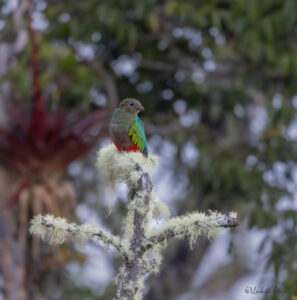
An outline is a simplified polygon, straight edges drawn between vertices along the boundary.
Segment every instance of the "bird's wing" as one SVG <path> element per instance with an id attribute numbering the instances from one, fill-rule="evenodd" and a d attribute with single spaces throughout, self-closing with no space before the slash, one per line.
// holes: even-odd
<path id="1" fill-rule="evenodd" d="M 136 118 L 133 122 L 130 128 L 129 132 L 129 136 L 131 136 L 132 141 L 142 153 L 147 153 L 147 145 L 145 133 L 143 125 L 140 119 L 138 118 Z"/>

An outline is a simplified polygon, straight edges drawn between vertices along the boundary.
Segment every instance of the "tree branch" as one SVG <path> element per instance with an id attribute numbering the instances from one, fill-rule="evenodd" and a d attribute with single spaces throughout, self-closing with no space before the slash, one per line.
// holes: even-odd
<path id="1" fill-rule="evenodd" d="M 114 79 L 111 73 L 104 67 L 103 62 L 103 61 L 98 60 L 97 56 L 96 59 L 92 61 L 86 61 L 86 62 L 91 69 L 99 75 L 102 81 L 107 95 L 108 101 L 108 107 L 110 112 L 114 111 L 117 107 L 119 103 L 119 97 L 116 84 Z"/>
<path id="2" fill-rule="evenodd" d="M 97 166 L 101 169 L 106 185 L 114 189 L 118 182 L 126 182 L 129 192 L 129 200 L 127 206 L 127 216 L 124 222 L 124 232 L 121 241 L 117 237 L 89 225 L 68 224 L 65 219 L 48 216 L 43 217 L 39 215 L 32 220 L 30 229 L 31 233 L 36 234 L 54 244 L 62 243 L 70 233 L 75 237 L 82 239 L 97 237 L 107 245 L 111 244 L 126 258 L 116 278 L 117 288 L 116 300 L 137 300 L 143 299 L 143 291 L 146 273 L 158 272 L 162 257 L 160 251 L 165 245 L 166 240 L 173 237 L 181 239 L 188 238 L 192 247 L 198 236 L 203 235 L 213 239 L 222 227 L 235 227 L 240 225 L 234 212 L 227 216 L 217 212 L 211 212 L 207 214 L 196 212 L 180 217 L 172 218 L 160 229 L 150 229 L 149 225 L 153 217 L 154 205 L 152 195 L 153 186 L 149 175 L 157 164 L 157 157 L 151 154 L 146 157 L 140 153 L 120 153 L 113 144 L 101 149 L 98 154 Z M 153 251 L 148 252 L 149 248 Z"/>
<path id="3" fill-rule="evenodd" d="M 104 65 L 104 58 L 103 56 L 99 57 L 97 56 L 92 60 L 88 60 L 86 59 L 81 62 L 86 65 L 94 72 L 99 76 L 102 81 L 107 97 L 108 101 L 107 104 L 110 114 L 116 109 L 119 103 L 119 99 L 118 89 L 114 78 L 112 74 Z M 75 42 L 69 42 L 65 41 L 67 46 L 73 51 L 78 54 L 79 53 L 75 44 Z"/>
<path id="4" fill-rule="evenodd" d="M 137 186 L 129 191 L 128 218 L 128 224 L 125 234 L 128 238 L 132 232 L 129 249 L 132 254 L 132 258 L 130 261 L 126 261 L 124 267 L 124 272 L 120 275 L 121 281 L 117 295 L 118 299 L 136 299 L 136 295 L 142 295 L 143 272 L 147 273 L 149 268 L 143 257 L 143 254 L 140 250 L 145 240 L 145 231 L 148 224 L 147 214 L 149 213 L 150 203 L 151 200 L 152 184 L 149 174 L 143 172 L 142 168 L 136 163 L 135 170 L 141 174 L 137 182 Z M 130 285 L 132 281 L 134 285 Z M 130 221 L 130 216 L 132 217 Z"/>
<path id="5" fill-rule="evenodd" d="M 75 237 L 81 240 L 89 238 L 95 237 L 102 241 L 106 245 L 112 245 L 122 254 L 125 259 L 129 259 L 130 256 L 128 252 L 121 243 L 118 237 L 112 235 L 102 230 L 97 228 L 97 226 L 88 224 L 80 225 L 67 223 L 65 219 L 60 218 L 56 218 L 50 215 L 43 216 L 39 215 L 32 218 L 31 223 L 30 232 L 39 235 L 43 240 L 47 240 L 53 244 L 58 244 L 62 243 L 66 239 L 68 234 L 71 233 Z"/>
<path id="6" fill-rule="evenodd" d="M 198 213 L 194 213 L 187 216 L 182 217 L 174 218 L 169 221 L 159 230 L 147 239 L 146 244 L 142 248 L 143 251 L 146 251 L 154 246 L 174 237 L 184 237 L 190 234 L 188 231 L 190 229 L 194 226 L 198 229 L 205 230 L 209 231 L 210 229 L 215 227 L 219 228 L 221 227 L 226 228 L 230 228 L 237 227 L 240 225 L 239 221 L 235 218 L 224 216 L 222 217 L 212 218 L 212 216 L 206 217 L 208 219 L 202 220 L 196 220 L 206 215 Z M 187 222 L 191 218 L 193 222 Z M 187 224 L 185 228 L 184 224 Z"/>

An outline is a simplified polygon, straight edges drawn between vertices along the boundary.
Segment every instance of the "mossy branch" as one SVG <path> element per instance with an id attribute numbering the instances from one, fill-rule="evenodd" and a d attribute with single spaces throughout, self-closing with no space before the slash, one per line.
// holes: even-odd
<path id="1" fill-rule="evenodd" d="M 173 218 L 166 224 L 156 232 L 155 232 L 147 239 L 146 244 L 142 247 L 143 252 L 148 250 L 154 246 L 174 237 L 183 238 L 187 236 L 191 236 L 194 232 L 192 230 L 194 226 L 194 231 L 199 231 L 208 235 L 216 234 L 216 229 L 221 227 L 226 228 L 230 228 L 239 226 L 239 222 L 236 218 L 228 217 L 229 216 L 215 217 L 210 216 L 205 220 L 201 220 L 202 214 L 196 213 L 198 214 L 191 214 L 187 216 L 178 218 Z"/>
<path id="2" fill-rule="evenodd" d="M 128 251 L 124 247 L 121 243 L 118 237 L 112 235 L 100 229 L 95 225 L 87 224 L 79 225 L 72 223 L 71 224 L 67 223 L 65 219 L 57 217 L 57 218 L 51 215 L 44 215 L 46 216 L 37 215 L 31 220 L 30 233 L 38 235 L 44 240 L 52 244 L 60 244 L 64 242 L 71 233 L 74 239 L 81 241 L 92 238 L 96 238 L 103 242 L 106 245 L 112 245 L 127 259 L 129 259 L 130 255 Z"/>
<path id="3" fill-rule="evenodd" d="M 120 269 L 116 281 L 118 286 L 116 300 L 142 300 L 145 275 L 149 273 L 158 272 L 162 257 L 160 253 L 165 246 L 167 240 L 174 237 L 181 239 L 188 238 L 191 248 L 199 235 L 203 235 L 212 238 L 223 228 L 240 226 L 235 213 L 225 216 L 220 213 L 211 211 L 207 214 L 196 212 L 181 217 L 169 218 L 169 210 L 165 203 L 155 201 L 153 197 L 153 186 L 149 175 L 157 165 L 157 157 L 150 154 L 147 159 L 140 153 L 119 153 L 113 144 L 100 150 L 98 154 L 97 165 L 103 174 L 106 186 L 113 191 L 119 182 L 126 182 L 129 191 L 127 209 L 127 215 L 124 221 L 124 231 L 121 239 L 106 232 L 93 225 L 79 225 L 67 223 L 65 219 L 49 216 L 36 216 L 31 222 L 31 233 L 39 235 L 43 239 L 55 244 L 62 243 L 70 235 L 81 240 L 88 238 L 97 238 L 107 245 L 112 245 L 124 256 L 124 264 Z M 151 220 L 160 218 L 170 219 L 160 228 L 149 229 Z"/>

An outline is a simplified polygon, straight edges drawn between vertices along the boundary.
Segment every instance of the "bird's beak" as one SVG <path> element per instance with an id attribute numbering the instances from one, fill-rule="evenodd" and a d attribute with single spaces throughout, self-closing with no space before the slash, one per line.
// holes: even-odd
<path id="1" fill-rule="evenodd" d="M 139 105 L 139 109 L 138 107 L 139 111 L 144 111 L 145 110 L 143 106 L 141 105 Z"/>

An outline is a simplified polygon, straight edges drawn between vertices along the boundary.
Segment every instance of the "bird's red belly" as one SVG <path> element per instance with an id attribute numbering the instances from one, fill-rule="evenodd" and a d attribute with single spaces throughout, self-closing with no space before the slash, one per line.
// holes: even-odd
<path id="1" fill-rule="evenodd" d="M 120 145 L 119 144 L 115 144 L 115 145 L 120 153 L 122 151 L 131 152 L 135 152 L 139 151 L 140 153 L 140 151 L 137 147 L 136 145 L 131 145 L 129 146 L 124 148 Z"/>

